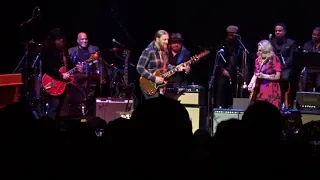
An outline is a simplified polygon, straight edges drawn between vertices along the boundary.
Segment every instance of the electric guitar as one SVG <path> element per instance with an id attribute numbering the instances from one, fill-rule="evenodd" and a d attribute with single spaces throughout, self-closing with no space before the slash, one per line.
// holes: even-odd
<path id="1" fill-rule="evenodd" d="M 155 76 L 159 76 L 165 79 L 168 78 L 173 75 L 178 71 L 179 67 L 184 65 L 187 66 L 194 63 L 199 62 L 200 59 L 206 56 L 211 52 L 207 50 L 206 50 L 201 53 L 195 56 L 191 57 L 192 58 L 188 61 L 180 64 L 171 70 L 169 71 L 165 71 L 161 68 L 162 69 L 158 69 L 152 74 Z M 156 84 L 156 83 L 151 81 L 146 78 L 141 76 L 139 80 L 140 84 L 140 86 L 145 94 L 151 96 L 155 94 L 159 88 L 162 88 L 166 86 L 167 85 L 167 81 L 163 81 L 165 82 L 161 84 Z"/>
<path id="2" fill-rule="evenodd" d="M 53 96 L 58 96 L 64 93 L 65 89 L 67 84 L 71 83 L 75 80 L 73 79 L 75 78 L 71 77 L 67 80 L 57 80 L 49 76 L 48 74 L 44 74 L 42 78 L 42 85 L 45 91 L 49 94 Z M 98 52 L 91 54 L 90 58 L 85 61 L 81 62 L 80 65 L 84 65 L 95 61 L 99 59 L 100 58 Z M 66 66 L 62 66 L 59 70 L 60 73 L 69 73 L 71 76 L 77 69 L 77 67 L 75 67 L 66 72 L 67 68 Z"/>
<path id="3" fill-rule="evenodd" d="M 133 98 L 134 94 L 133 92 L 135 87 L 134 83 L 130 83 L 129 85 L 128 74 L 128 69 L 130 53 L 132 53 L 127 49 L 123 51 L 123 55 L 125 58 L 124 62 L 124 66 L 123 81 L 117 83 L 116 88 L 117 93 L 116 93 L 115 97 L 120 98 Z"/>

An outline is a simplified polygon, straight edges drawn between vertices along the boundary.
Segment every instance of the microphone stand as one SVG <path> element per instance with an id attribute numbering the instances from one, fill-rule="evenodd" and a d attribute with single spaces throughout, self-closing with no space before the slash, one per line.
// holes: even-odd
<path id="1" fill-rule="evenodd" d="M 225 62 L 227 62 L 226 61 L 222 55 L 221 56 L 221 52 L 219 52 L 216 54 L 214 66 L 210 80 L 208 84 L 208 91 L 207 114 L 207 123 L 206 121 L 207 126 L 207 130 L 211 135 L 211 136 L 215 135 L 213 133 L 212 127 L 213 129 L 213 114 L 214 100 L 214 96 L 215 82 L 214 84 L 215 79 L 216 67 L 217 69 L 218 62 L 220 58 L 218 57 L 222 57 Z"/>
<path id="2" fill-rule="evenodd" d="M 243 89 L 243 87 L 245 85 L 241 84 L 239 89 L 239 76 L 242 77 L 242 81 L 240 81 L 241 83 L 245 83 L 246 85 L 247 73 L 248 75 L 247 71 L 248 67 L 247 66 L 247 55 L 249 55 L 249 52 L 243 43 L 241 39 L 241 35 L 237 36 L 237 39 L 239 43 L 240 47 L 242 50 L 242 62 L 244 63 L 241 63 L 242 69 L 241 71 L 245 71 L 246 72 L 241 72 L 239 73 L 238 69 L 237 71 L 237 75 L 236 92 L 236 98 L 238 98 L 238 93 L 240 93 L 240 97 L 243 98 L 244 94 Z"/>
<path id="3" fill-rule="evenodd" d="M 20 73 L 22 73 L 22 80 L 23 78 L 24 84 L 23 92 L 24 93 L 20 93 L 20 99 L 22 98 L 27 99 L 28 93 L 28 78 L 29 74 L 28 69 L 28 59 L 29 49 L 28 51 L 29 43 L 34 41 L 32 40 L 25 43 L 24 54 L 23 56 L 14 70 L 13 73 L 16 73 L 18 69 L 20 69 Z M 33 12 L 31 18 L 30 18 L 26 21 L 20 24 L 20 27 L 24 27 L 25 25 L 29 23 L 40 15 L 40 10 L 39 6 L 35 6 L 37 7 L 34 7 Z M 26 67 L 22 68 L 21 69 L 21 66 L 24 61 Z M 36 10 L 38 10 L 39 13 L 36 14 Z M 23 73 L 22 70 L 22 69 L 23 69 Z M 23 97 L 22 95 L 23 94 Z"/>
<path id="4" fill-rule="evenodd" d="M 135 43 L 133 39 L 130 35 L 129 33 L 120 22 L 116 17 L 115 13 L 114 15 L 114 10 L 112 9 L 110 9 L 111 18 L 117 23 L 124 32 L 127 37 L 131 42 Z"/>
<path id="5" fill-rule="evenodd" d="M 249 52 L 246 48 L 241 39 L 241 37 L 238 37 L 237 39 L 240 45 L 243 49 L 244 52 L 245 50 L 245 53 L 249 54 Z"/>

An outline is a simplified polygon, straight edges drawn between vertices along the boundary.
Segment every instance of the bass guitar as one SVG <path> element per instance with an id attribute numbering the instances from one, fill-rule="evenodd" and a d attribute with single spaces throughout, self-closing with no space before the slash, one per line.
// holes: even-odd
<path id="1" fill-rule="evenodd" d="M 75 78 L 71 77 L 67 80 L 57 80 L 51 77 L 47 74 L 44 74 L 42 78 L 42 85 L 45 91 L 49 94 L 53 96 L 58 96 L 64 93 L 65 89 L 67 84 L 71 83 L 75 80 L 73 79 Z M 91 54 L 90 58 L 85 61 L 81 62 L 80 65 L 84 65 L 95 61 L 99 59 L 99 54 L 98 52 Z M 69 73 L 71 76 L 77 69 L 77 67 L 75 67 L 66 72 L 67 68 L 66 66 L 62 66 L 59 70 L 60 73 Z"/>
<path id="2" fill-rule="evenodd" d="M 177 72 L 180 66 L 187 66 L 194 63 L 199 62 L 200 59 L 206 56 L 210 53 L 210 51 L 206 50 L 201 53 L 195 56 L 194 56 L 188 61 L 180 64 L 171 70 L 170 71 L 166 71 L 162 69 L 158 69 L 152 74 L 155 76 L 159 76 L 165 79 L 168 78 L 173 75 Z M 144 93 L 150 96 L 156 94 L 157 90 L 166 86 L 167 82 L 165 81 L 161 84 L 156 84 L 156 83 L 151 81 L 146 78 L 141 76 L 139 80 L 140 86 Z"/>

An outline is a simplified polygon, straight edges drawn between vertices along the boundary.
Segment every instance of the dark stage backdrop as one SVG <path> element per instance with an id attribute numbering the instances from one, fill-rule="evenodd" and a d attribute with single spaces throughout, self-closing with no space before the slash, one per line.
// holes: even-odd
<path id="1" fill-rule="evenodd" d="M 231 24 L 237 25 L 244 42 L 251 53 L 255 54 L 257 41 L 268 38 L 269 33 L 273 33 L 274 23 L 283 22 L 287 25 L 289 37 L 297 41 L 299 46 L 310 39 L 312 30 L 316 26 L 320 26 L 319 2 L 315 0 L 309 0 L 293 2 L 280 0 L 276 1 L 239 1 L 211 1 L 199 0 L 195 1 L 169 0 L 156 1 L 102 0 L 74 0 L 64 1 L 60 0 L 50 1 L 31 0 L 21 2 L 15 1 L 9 2 L 8 6 L 3 6 L 3 20 L 6 25 L 2 27 L 2 42 L 6 47 L 3 51 L 1 73 L 11 73 L 23 55 L 23 47 L 19 43 L 25 40 L 34 39 L 40 43 L 50 28 L 61 27 L 66 34 L 69 46 L 75 45 L 77 32 L 83 31 L 88 33 L 90 43 L 99 46 L 104 52 L 105 58 L 110 62 L 120 63 L 120 60 L 107 50 L 115 45 L 110 41 L 114 38 L 132 50 L 133 55 L 129 61 L 135 65 L 141 52 L 151 41 L 156 30 L 164 29 L 172 33 L 180 32 L 184 36 L 186 46 L 194 55 L 202 50 L 199 46 L 212 47 L 214 52 L 219 49 L 218 44 L 225 36 L 225 28 Z M 196 84 L 206 85 L 208 81 L 210 64 L 214 64 L 211 56 L 196 65 L 194 72 Z M 41 17 L 20 28 L 19 24 L 31 17 L 33 8 L 38 5 L 41 9 Z M 135 76 L 132 72 L 130 76 Z"/>

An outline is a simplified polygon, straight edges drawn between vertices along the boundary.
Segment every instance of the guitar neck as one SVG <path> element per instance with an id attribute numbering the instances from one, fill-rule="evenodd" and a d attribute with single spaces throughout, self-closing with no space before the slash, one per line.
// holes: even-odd
<path id="1" fill-rule="evenodd" d="M 211 52 L 207 50 L 194 57 L 193 57 L 189 60 L 185 62 L 180 64 L 171 70 L 164 73 L 160 75 L 160 76 L 164 78 L 168 78 L 173 75 L 178 71 L 180 65 L 181 66 L 183 63 L 185 66 L 189 66 L 189 65 L 197 62 L 203 57 L 209 54 Z"/>
<path id="2" fill-rule="evenodd" d="M 128 68 L 129 60 L 130 52 L 128 51 L 127 50 L 124 64 L 124 73 L 123 77 L 125 85 L 128 85 L 129 81 L 128 83 Z"/>
<path id="3" fill-rule="evenodd" d="M 69 73 L 71 75 L 76 72 L 77 68 L 78 67 L 75 67 L 71 69 L 66 73 Z M 89 60 L 88 60 L 81 62 L 80 65 L 84 65 L 88 63 L 89 62 L 91 61 Z"/>
<path id="4" fill-rule="evenodd" d="M 179 64 L 178 66 L 169 71 L 166 72 L 161 75 L 161 77 L 166 78 L 168 78 L 173 75 L 178 71 L 179 67 L 178 68 Z M 184 63 L 182 64 L 185 64 L 187 66 L 191 64 L 193 60 L 190 60 Z"/>

